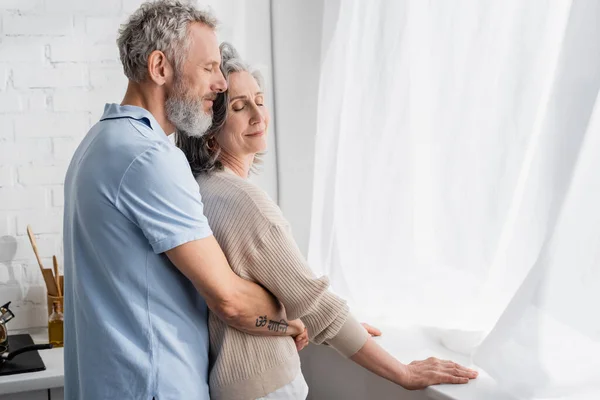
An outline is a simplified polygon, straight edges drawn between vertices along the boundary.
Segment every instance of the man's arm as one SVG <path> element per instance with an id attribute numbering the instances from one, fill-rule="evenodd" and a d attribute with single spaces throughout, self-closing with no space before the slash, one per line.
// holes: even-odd
<path id="1" fill-rule="evenodd" d="M 205 217 L 198 185 L 190 172 L 187 161 L 179 149 L 166 142 L 154 143 L 137 156 L 125 171 L 116 194 L 115 205 L 127 218 L 141 229 L 156 255 L 165 253 L 182 273 L 189 279 L 204 297 L 212 311 L 230 325 L 245 332 L 263 335 L 294 335 L 302 332 L 303 328 L 294 323 L 289 328 L 281 323 L 280 319 L 287 320 L 283 308 L 275 298 L 262 288 L 235 275 L 215 239 Z M 274 330 L 275 325 L 280 329 Z"/>
<path id="2" fill-rule="evenodd" d="M 287 319 L 284 308 L 274 296 L 259 285 L 241 278 L 232 271 L 222 250 L 213 235 L 202 239 L 196 240 L 183 244 L 165 252 L 174 265 L 191 281 L 206 301 L 209 308 L 227 324 L 246 333 L 257 335 L 280 336 L 294 336 L 302 333 L 304 327 L 300 321 L 295 321 L 291 323 Z"/>

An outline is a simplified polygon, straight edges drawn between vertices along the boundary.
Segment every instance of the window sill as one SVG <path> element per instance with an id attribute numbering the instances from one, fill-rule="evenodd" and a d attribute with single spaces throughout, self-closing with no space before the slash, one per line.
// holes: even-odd
<path id="1" fill-rule="evenodd" d="M 445 385 L 433 386 L 422 391 L 410 392 L 367 371 L 340 356 L 335 350 L 322 346 L 309 345 L 301 354 L 303 372 L 310 388 L 309 399 L 360 399 L 375 398 L 379 400 L 396 399 L 471 400 L 521 400 L 501 390 L 493 379 L 482 370 L 478 378 L 465 385 Z M 473 367 L 468 357 L 450 351 L 425 334 L 422 330 L 417 328 L 401 329 L 378 326 L 384 334 L 375 340 L 392 355 L 404 363 L 433 356 L 442 359 L 450 359 L 466 366 Z"/>

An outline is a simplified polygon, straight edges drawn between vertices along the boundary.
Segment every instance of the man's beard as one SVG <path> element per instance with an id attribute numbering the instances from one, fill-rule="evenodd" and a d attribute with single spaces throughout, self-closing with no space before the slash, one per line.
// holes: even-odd
<path id="1" fill-rule="evenodd" d="M 179 133 L 185 134 L 191 137 L 201 137 L 205 134 L 212 124 L 213 116 L 205 112 L 203 106 L 203 97 L 198 97 L 190 96 L 180 76 L 176 76 L 172 93 L 168 97 L 166 103 L 166 114 L 167 118 L 177 129 Z"/>

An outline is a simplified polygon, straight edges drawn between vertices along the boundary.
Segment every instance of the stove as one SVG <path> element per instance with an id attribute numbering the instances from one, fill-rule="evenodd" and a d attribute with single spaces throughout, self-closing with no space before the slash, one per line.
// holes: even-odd
<path id="1" fill-rule="evenodd" d="M 11 360 L 0 365 L 0 376 L 31 372 L 42 371 L 46 369 L 46 368 L 38 352 L 39 351 L 28 351 L 16 356 Z M 11 352 L 26 346 L 35 344 L 29 334 L 16 334 L 14 335 L 9 335 L 8 338 L 9 348 Z"/>

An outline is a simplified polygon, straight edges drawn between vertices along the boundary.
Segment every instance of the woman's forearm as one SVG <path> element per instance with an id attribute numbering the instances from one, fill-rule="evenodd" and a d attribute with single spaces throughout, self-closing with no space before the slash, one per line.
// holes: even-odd
<path id="1" fill-rule="evenodd" d="M 369 338 L 363 347 L 356 353 L 350 357 L 352 361 L 374 373 L 392 382 L 402 386 L 406 376 L 406 366 L 400 362 L 388 353 L 373 340 L 374 339 Z"/>
<path id="2" fill-rule="evenodd" d="M 445 383 L 450 384 L 464 384 L 477 377 L 478 373 L 471 369 L 462 366 L 451 361 L 440 360 L 432 357 L 422 361 L 414 361 L 408 365 L 402 364 L 378 345 L 373 339 L 369 338 L 365 344 L 358 352 L 351 356 L 351 360 L 372 372 L 409 390 L 413 390 L 422 389 L 428 386 Z"/>

